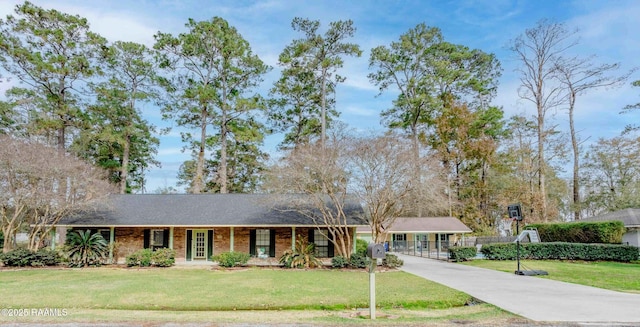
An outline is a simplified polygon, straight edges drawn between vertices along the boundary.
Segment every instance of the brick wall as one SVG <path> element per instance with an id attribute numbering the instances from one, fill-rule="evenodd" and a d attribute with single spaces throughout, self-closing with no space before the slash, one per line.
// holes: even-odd
<path id="1" fill-rule="evenodd" d="M 213 252 L 217 254 L 230 251 L 231 240 L 229 227 L 208 228 L 206 227 L 175 227 L 173 234 L 173 247 L 176 252 L 176 262 L 184 262 L 186 259 L 186 229 L 193 230 L 201 229 L 204 230 L 214 229 Z M 115 234 L 116 240 L 119 244 L 118 253 L 119 262 L 124 262 L 125 257 L 134 252 L 143 248 L 144 244 L 144 227 L 115 227 Z M 279 227 L 277 228 L 270 228 L 276 231 L 275 248 L 275 258 L 279 258 L 287 250 L 291 248 L 292 244 L 292 231 L 291 227 Z M 234 251 L 249 253 L 250 237 L 250 230 L 257 228 L 238 227 L 234 227 Z M 313 227 L 299 227 L 295 229 L 297 239 L 308 236 L 309 230 L 313 230 Z"/>

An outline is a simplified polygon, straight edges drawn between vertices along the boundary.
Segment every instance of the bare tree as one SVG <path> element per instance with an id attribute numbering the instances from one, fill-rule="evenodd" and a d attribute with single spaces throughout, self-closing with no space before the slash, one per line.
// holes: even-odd
<path id="1" fill-rule="evenodd" d="M 573 57 L 560 60 L 556 63 L 557 78 L 563 88 L 563 90 L 568 111 L 571 141 L 573 153 L 573 187 L 572 194 L 574 217 L 575 221 L 581 219 L 581 207 L 579 163 L 580 153 L 580 140 L 575 127 L 574 115 L 577 98 L 592 89 L 620 86 L 627 80 L 632 71 L 620 76 L 612 76 L 607 75 L 620 67 L 620 63 L 610 64 L 604 64 L 596 65 L 593 61 L 593 57 L 585 58 Z"/>
<path id="2" fill-rule="evenodd" d="M 534 28 L 528 29 L 521 35 L 512 41 L 511 48 L 522 65 L 519 69 L 521 85 L 518 92 L 520 97 L 533 103 L 536 108 L 537 132 L 537 146 L 538 190 L 541 198 L 539 211 L 537 213 L 543 221 L 547 221 L 547 205 L 545 179 L 545 169 L 546 165 L 545 154 L 545 146 L 548 134 L 546 123 L 547 116 L 551 110 L 558 107 L 563 102 L 562 91 L 563 87 L 556 82 L 557 73 L 556 64 L 566 50 L 574 46 L 578 42 L 572 38 L 575 32 L 567 30 L 564 24 L 541 20 Z"/>
<path id="3" fill-rule="evenodd" d="M 386 236 L 385 229 L 391 226 L 397 217 L 407 212 L 415 211 L 415 193 L 422 194 L 418 204 L 429 203 L 433 210 L 446 210 L 447 202 L 444 193 L 446 186 L 442 178 L 443 174 L 436 160 L 415 161 L 411 143 L 404 138 L 391 134 L 383 136 L 356 137 L 332 130 L 323 149 L 321 142 L 303 145 L 291 151 L 289 156 L 270 170 L 267 187 L 271 191 L 282 193 L 302 193 L 306 197 L 296 196 L 287 198 L 293 209 L 313 219 L 318 228 L 328 226 L 328 237 L 334 244 L 338 254 L 349 258 L 353 247 L 347 220 L 360 207 L 364 207 L 361 223 L 371 227 L 375 242 L 382 242 Z M 420 178 L 415 178 L 415 165 L 420 165 L 425 175 Z"/>
<path id="4" fill-rule="evenodd" d="M 385 229 L 389 228 L 399 216 L 408 211 L 413 211 L 415 203 L 412 198 L 412 194 L 419 194 L 423 196 L 420 202 L 426 202 L 431 204 L 431 209 L 446 210 L 447 202 L 443 192 L 446 186 L 442 179 L 441 169 L 436 160 L 421 158 L 416 162 L 411 143 L 398 135 L 389 134 L 381 137 L 366 137 L 354 139 L 351 146 L 351 150 L 347 152 L 350 174 L 349 186 L 356 198 L 363 204 L 365 211 L 365 218 L 372 230 L 373 242 L 378 243 L 384 242 L 387 236 Z M 421 167 L 422 179 L 415 179 L 415 166 Z"/>
<path id="5" fill-rule="evenodd" d="M 86 208 L 108 194 L 112 189 L 102 171 L 70 155 L 62 153 L 53 148 L 36 143 L 30 143 L 14 139 L 8 136 L 0 136 L 0 225 L 5 236 L 4 245 L 4 252 L 11 250 L 16 231 L 25 224 L 30 225 L 29 248 L 35 251 L 41 246 L 41 242 L 51 231 L 61 218 L 72 212 Z"/>
<path id="6" fill-rule="evenodd" d="M 337 255 L 350 257 L 353 246 L 348 220 L 348 214 L 353 208 L 354 200 L 349 196 L 347 187 L 348 179 L 346 155 L 348 148 L 344 135 L 330 134 L 323 151 L 322 142 L 301 145 L 290 153 L 282 162 L 271 167 L 265 187 L 276 193 L 291 193 L 305 195 L 287 197 L 283 200 L 287 202 L 283 207 L 288 208 L 308 217 L 317 225 L 320 231 L 325 232 L 320 227 L 327 228 L 328 233 L 327 238 L 333 243 Z"/>

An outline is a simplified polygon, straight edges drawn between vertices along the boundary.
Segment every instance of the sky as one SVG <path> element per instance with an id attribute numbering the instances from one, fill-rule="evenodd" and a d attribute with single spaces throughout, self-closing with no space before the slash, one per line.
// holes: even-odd
<path id="1" fill-rule="evenodd" d="M 424 0 L 377 0 L 365 1 L 330 0 L 322 1 L 266 0 L 262 1 L 230 0 L 31 0 L 35 5 L 87 18 L 93 31 L 112 41 L 131 41 L 153 46 L 153 35 L 158 32 L 178 34 L 186 31 L 185 25 L 190 17 L 199 22 L 218 16 L 224 18 L 249 42 L 254 53 L 273 68 L 257 91 L 265 96 L 280 72 L 277 62 L 278 55 L 291 41 L 303 37 L 291 28 L 292 18 L 301 17 L 321 21 L 321 33 L 333 21 L 351 19 L 357 30 L 350 42 L 358 44 L 364 52 L 360 58 L 347 58 L 339 74 L 348 79 L 337 87 L 336 101 L 341 120 L 359 132 L 384 130 L 380 122 L 380 112 L 389 108 L 395 95 L 389 91 L 382 94 L 368 79 L 370 49 L 389 44 L 420 23 L 440 28 L 446 41 L 495 54 L 503 69 L 497 95 L 492 104 L 503 107 L 506 117 L 521 113 L 532 118 L 536 108 L 518 97 L 519 75 L 515 70 L 520 66 L 513 53 L 508 50 L 509 43 L 541 19 L 548 19 L 566 24 L 569 29 L 578 29 L 579 45 L 571 49 L 572 55 L 593 56 L 594 63 L 621 63 L 620 75 L 639 65 L 640 51 L 640 1 L 630 0 L 559 0 Z M 576 105 L 576 128 L 587 144 L 598 139 L 619 136 L 627 124 L 639 123 L 640 113 L 620 114 L 624 106 L 640 102 L 640 88 L 631 87 L 631 81 L 640 79 L 640 73 L 635 72 L 624 86 L 612 89 L 600 89 L 581 96 Z M 169 134 L 161 135 L 157 158 L 163 165 L 147 172 L 147 193 L 165 187 L 175 187 L 179 165 L 190 157 L 188 152 L 183 152 L 180 140 L 180 128 L 167 121 L 162 121 L 159 109 L 151 104 L 141 108 L 146 119 L 160 128 L 173 127 Z M 569 129 L 566 111 L 559 109 L 551 119 L 562 130 Z M 23 1 L 0 0 L 0 18 L 12 13 L 16 5 Z M 271 153 L 282 139 L 280 133 L 266 138 L 264 149 Z M 4 92 L 14 82 L 0 84 L 0 91 Z"/>

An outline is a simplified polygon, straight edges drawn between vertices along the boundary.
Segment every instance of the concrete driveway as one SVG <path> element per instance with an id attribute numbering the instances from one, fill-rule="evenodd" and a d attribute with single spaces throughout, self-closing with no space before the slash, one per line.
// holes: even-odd
<path id="1" fill-rule="evenodd" d="M 404 255 L 398 255 L 405 263 L 400 269 L 410 273 L 466 293 L 484 302 L 492 304 L 510 312 L 535 321 L 554 322 L 615 323 L 640 325 L 640 294 L 630 294 L 529 276 L 524 276 L 430 259 Z"/>

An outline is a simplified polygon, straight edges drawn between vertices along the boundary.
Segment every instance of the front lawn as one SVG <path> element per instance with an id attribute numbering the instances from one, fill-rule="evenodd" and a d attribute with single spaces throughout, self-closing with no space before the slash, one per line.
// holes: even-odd
<path id="1" fill-rule="evenodd" d="M 561 281 L 618 291 L 634 293 L 640 293 L 640 264 L 636 263 L 602 262 L 596 262 L 552 261 L 537 261 L 523 260 L 521 263 L 521 269 L 540 270 L 548 271 L 549 275 L 539 277 Z M 480 260 L 472 260 L 462 264 L 508 272 L 514 272 L 517 267 L 516 261 Z"/>
<path id="2" fill-rule="evenodd" d="M 0 271 L 0 308 L 65 308 L 68 315 L 55 321 L 136 321 L 140 319 L 166 321 L 213 321 L 239 321 L 244 314 L 250 317 L 255 310 L 265 312 L 265 316 L 273 316 L 278 323 L 296 322 L 303 316 L 331 323 L 339 323 L 362 320 L 348 316 L 368 308 L 368 274 L 364 272 L 321 270 L 306 271 L 273 269 L 219 270 L 176 268 L 156 269 L 91 268 L 87 269 L 9 269 Z M 465 294 L 401 271 L 376 273 L 377 302 L 379 310 L 399 315 L 398 322 L 413 324 L 431 319 L 438 322 L 444 319 L 498 320 L 513 319 L 513 316 L 489 305 L 464 306 L 473 299 Z M 41 317 L 30 317 L 25 321 L 52 321 Z M 337 316 L 327 317 L 327 312 L 340 312 Z"/>

